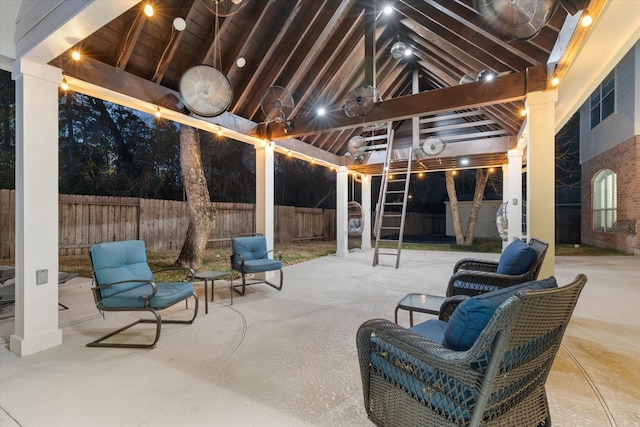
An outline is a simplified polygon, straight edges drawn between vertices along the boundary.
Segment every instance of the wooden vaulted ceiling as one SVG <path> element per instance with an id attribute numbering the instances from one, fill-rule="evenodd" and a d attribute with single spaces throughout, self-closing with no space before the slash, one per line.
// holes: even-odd
<path id="1" fill-rule="evenodd" d="M 558 7 L 547 25 L 533 38 L 526 41 L 509 41 L 491 32 L 470 0 L 251 0 L 237 14 L 216 18 L 204 0 L 153 0 L 154 17 L 144 15 L 142 2 L 97 31 L 74 47 L 82 52 L 84 58 L 78 65 L 67 59 L 68 52 L 51 62 L 68 75 L 188 114 L 178 97 L 180 79 L 187 69 L 199 64 L 214 66 L 227 76 L 233 89 L 233 99 L 228 111 L 257 124 L 266 121 L 260 103 L 263 92 L 273 85 L 283 86 L 292 94 L 296 105 L 289 117 L 294 129 L 286 135 L 281 128 L 267 130 L 272 138 L 294 138 L 318 149 L 340 156 L 346 152 L 347 143 L 353 136 L 362 134 L 365 122 L 393 119 L 399 137 L 408 117 L 421 116 L 422 137 L 437 134 L 457 149 L 437 160 L 426 158 L 417 166 L 435 170 L 444 163 L 447 167 L 455 167 L 454 157 L 468 151 L 478 166 L 504 163 L 507 137 L 516 135 L 521 128 L 524 93 L 533 86 L 546 87 L 546 65 L 570 8 Z M 367 118 L 349 119 L 340 108 L 349 93 L 364 83 L 374 84 L 383 101 Z M 491 85 L 479 82 L 460 85 L 463 76 L 482 70 L 493 70 L 501 76 Z M 390 49 L 399 36 L 413 49 L 413 56 L 398 60 L 391 58 Z M 351 164 L 355 168 L 374 174 L 377 170 L 372 164 Z M 185 20 L 186 28 L 180 32 L 171 25 L 177 16 Z M 315 115 L 319 107 L 325 107 L 330 113 L 321 122 Z M 588 0 L 567 2 L 577 10 L 586 6 Z M 499 141 L 483 152 L 483 140 Z M 393 13 L 385 14 L 380 11 L 384 5 L 393 5 Z M 240 68 L 236 61 L 242 56 L 247 62 Z M 421 95 L 411 96 L 417 87 Z"/>

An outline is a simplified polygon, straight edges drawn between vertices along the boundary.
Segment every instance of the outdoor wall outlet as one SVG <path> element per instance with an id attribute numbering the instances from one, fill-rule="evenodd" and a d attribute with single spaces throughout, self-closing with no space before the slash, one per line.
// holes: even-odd
<path id="1" fill-rule="evenodd" d="M 512 201 L 512 203 L 514 206 L 518 204 L 518 199 L 516 198 L 515 197 Z"/>
<path id="2" fill-rule="evenodd" d="M 37 285 L 46 284 L 48 281 L 48 272 L 47 268 L 42 270 L 37 270 L 36 273 L 36 283 Z"/>

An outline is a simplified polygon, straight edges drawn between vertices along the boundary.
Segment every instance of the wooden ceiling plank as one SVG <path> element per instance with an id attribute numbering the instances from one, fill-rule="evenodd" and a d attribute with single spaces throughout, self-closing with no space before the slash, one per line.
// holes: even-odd
<path id="1" fill-rule="evenodd" d="M 527 60 L 532 65 L 538 65 L 546 62 L 549 52 L 548 52 L 534 44 L 524 43 L 510 43 L 495 35 L 483 27 L 482 19 L 478 12 L 454 1 L 448 0 L 427 0 L 427 5 L 439 11 L 438 14 L 429 14 L 446 26 L 449 24 L 449 20 L 438 19 L 440 13 L 460 23 L 469 29 L 472 35 L 470 41 L 478 43 L 479 38 L 487 39 L 488 43 L 484 46 L 492 53 L 496 45 L 502 49 L 512 54 L 517 55 Z"/>
<path id="2" fill-rule="evenodd" d="M 252 76 L 244 87 L 244 89 L 235 102 L 235 107 L 232 111 L 236 112 L 241 108 L 246 111 L 248 110 L 244 105 L 249 97 L 261 96 L 261 91 L 256 90 L 255 86 L 260 84 L 264 77 L 263 74 L 267 66 L 270 65 L 270 61 L 262 60 L 253 71 Z M 297 2 L 287 19 L 282 22 L 281 29 L 265 53 L 265 58 L 274 58 L 278 51 L 282 48 L 282 44 L 287 36 L 287 31 L 295 22 L 302 9 L 301 3 Z M 252 118 L 253 114 L 250 114 L 248 118 Z M 259 108 L 259 101 L 256 108 Z"/>
<path id="3" fill-rule="evenodd" d="M 147 21 L 143 18 L 145 16 L 142 8 L 137 8 L 140 9 L 136 11 L 133 16 L 133 21 L 125 38 L 123 38 L 117 52 L 120 52 L 116 61 L 116 68 L 123 70 L 126 69 L 126 66 L 137 43 L 137 41 L 144 26 Z"/>
<path id="4" fill-rule="evenodd" d="M 395 7 L 405 16 L 416 21 L 420 25 L 431 30 L 445 40 L 465 51 L 484 62 L 490 65 L 491 68 L 497 71 L 505 71 L 505 67 L 510 70 L 522 70 L 529 66 L 534 65 L 516 55 L 504 53 L 500 48 L 493 52 L 488 49 L 486 45 L 477 45 L 465 39 L 465 35 L 459 33 L 465 28 L 458 23 L 453 25 L 456 31 L 448 28 L 433 20 L 425 9 L 428 5 L 422 0 L 403 0 L 404 7 Z"/>
<path id="5" fill-rule="evenodd" d="M 154 74 L 150 81 L 160 84 L 168 68 L 171 63 L 176 52 L 185 33 L 182 31 L 177 31 L 172 24 L 171 29 L 171 35 L 167 46 L 163 52 L 163 54 L 159 59 L 156 66 Z M 191 17 L 196 9 L 194 6 L 194 0 L 191 0 L 182 2 L 181 10 L 178 16 L 186 16 L 185 21 L 189 21 Z"/>
<path id="6" fill-rule="evenodd" d="M 358 23 L 363 19 L 364 13 L 362 12 L 353 21 L 346 19 L 341 23 L 340 28 L 345 28 L 347 32 L 342 36 L 342 31 L 337 31 L 331 37 L 332 42 L 329 42 L 321 55 L 316 60 L 312 56 L 308 56 L 307 67 L 301 72 L 296 73 L 290 82 L 290 86 L 299 94 L 298 87 L 304 87 L 304 91 L 300 95 L 293 112 L 292 116 L 298 115 L 303 109 L 311 104 L 315 103 L 315 100 L 330 81 L 337 74 L 341 64 L 339 60 L 341 53 L 353 58 L 362 47 L 360 38 L 356 37 L 358 30 Z M 314 68 L 313 72 L 309 71 Z"/>

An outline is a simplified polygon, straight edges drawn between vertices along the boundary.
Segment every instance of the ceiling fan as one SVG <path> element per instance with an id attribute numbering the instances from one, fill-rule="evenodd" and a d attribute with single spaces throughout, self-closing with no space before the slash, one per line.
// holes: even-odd
<path id="1" fill-rule="evenodd" d="M 430 156 L 436 156 L 440 154 L 445 150 L 446 144 L 441 137 L 435 136 L 432 136 L 420 141 L 419 145 L 420 149 L 424 152 L 425 155 Z"/>
<path id="2" fill-rule="evenodd" d="M 347 151 L 344 156 L 353 156 L 357 162 L 362 162 L 364 159 L 365 151 L 367 143 L 364 137 L 359 135 L 352 137 L 349 141 L 347 145 Z"/>
<path id="3" fill-rule="evenodd" d="M 232 15 L 238 12 L 245 7 L 249 0 L 203 0 L 206 5 L 215 15 L 224 17 Z"/>
<path id="4" fill-rule="evenodd" d="M 281 123 L 283 124 L 285 133 L 290 133 L 293 129 L 293 125 L 291 121 L 287 119 L 293 111 L 295 104 L 293 97 L 289 91 L 283 87 L 275 85 L 268 88 L 263 92 L 260 103 L 262 110 L 266 117 L 265 122 L 267 124 L 272 122 Z"/>
<path id="5" fill-rule="evenodd" d="M 374 109 L 381 101 L 378 91 L 374 86 L 368 85 L 361 85 L 349 93 L 343 105 L 346 116 L 351 118 L 364 117 Z"/>
<path id="6" fill-rule="evenodd" d="M 179 87 L 180 94 L 185 105 L 191 112 L 204 117 L 213 117 L 222 113 L 228 109 L 231 104 L 233 96 L 231 85 L 228 79 L 225 75 L 215 68 L 207 65 L 202 64 L 190 68 L 183 75 L 180 80 Z"/>
<path id="7" fill-rule="evenodd" d="M 487 25 L 497 34 L 510 40 L 517 40 L 524 41 L 535 37 L 548 22 L 553 15 L 558 5 L 558 0 L 474 0 L 474 7 L 480 14 Z"/>

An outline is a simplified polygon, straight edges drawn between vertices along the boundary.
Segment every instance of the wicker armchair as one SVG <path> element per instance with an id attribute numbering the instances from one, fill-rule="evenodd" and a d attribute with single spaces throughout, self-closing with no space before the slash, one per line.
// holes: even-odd
<path id="1" fill-rule="evenodd" d="M 537 253 L 535 259 L 529 268 L 525 272 L 518 274 L 507 274 L 499 273 L 499 261 L 491 261 L 478 259 L 468 258 L 458 261 L 454 267 L 453 274 L 449 281 L 446 293 L 447 296 L 460 295 L 467 295 L 471 296 L 494 290 L 537 279 L 548 248 L 548 244 L 535 238 L 531 238 L 527 244 Z"/>
<path id="2" fill-rule="evenodd" d="M 365 322 L 357 331 L 357 347 L 363 387 L 365 408 L 370 419 L 378 426 L 548 426 L 551 422 L 545 390 L 545 382 L 580 293 L 586 282 L 586 276 L 578 275 L 572 283 L 559 288 L 531 291 L 520 291 L 505 296 L 512 289 L 494 291 L 508 298 L 500 304 L 468 350 L 453 350 L 435 337 L 450 325 L 434 319 L 409 330 L 387 320 L 377 319 Z M 421 325 L 430 330 L 431 334 L 417 333 Z M 485 299 L 488 293 L 468 300 Z"/>
<path id="3" fill-rule="evenodd" d="M 473 296 L 537 279 L 548 248 L 548 244 L 533 237 L 526 245 L 521 241 L 515 239 L 503 252 L 499 261 L 492 261 L 479 259 L 467 258 L 458 261 L 454 267 L 453 274 L 449 280 L 445 295 L 434 295 L 415 293 L 408 294 L 399 301 L 395 310 L 395 320 L 398 324 L 398 313 L 399 309 L 409 310 L 410 314 L 410 325 L 413 326 L 413 312 L 418 312 L 437 315 L 443 320 L 447 320 L 457 305 L 463 298 L 451 298 L 459 296 Z"/>

